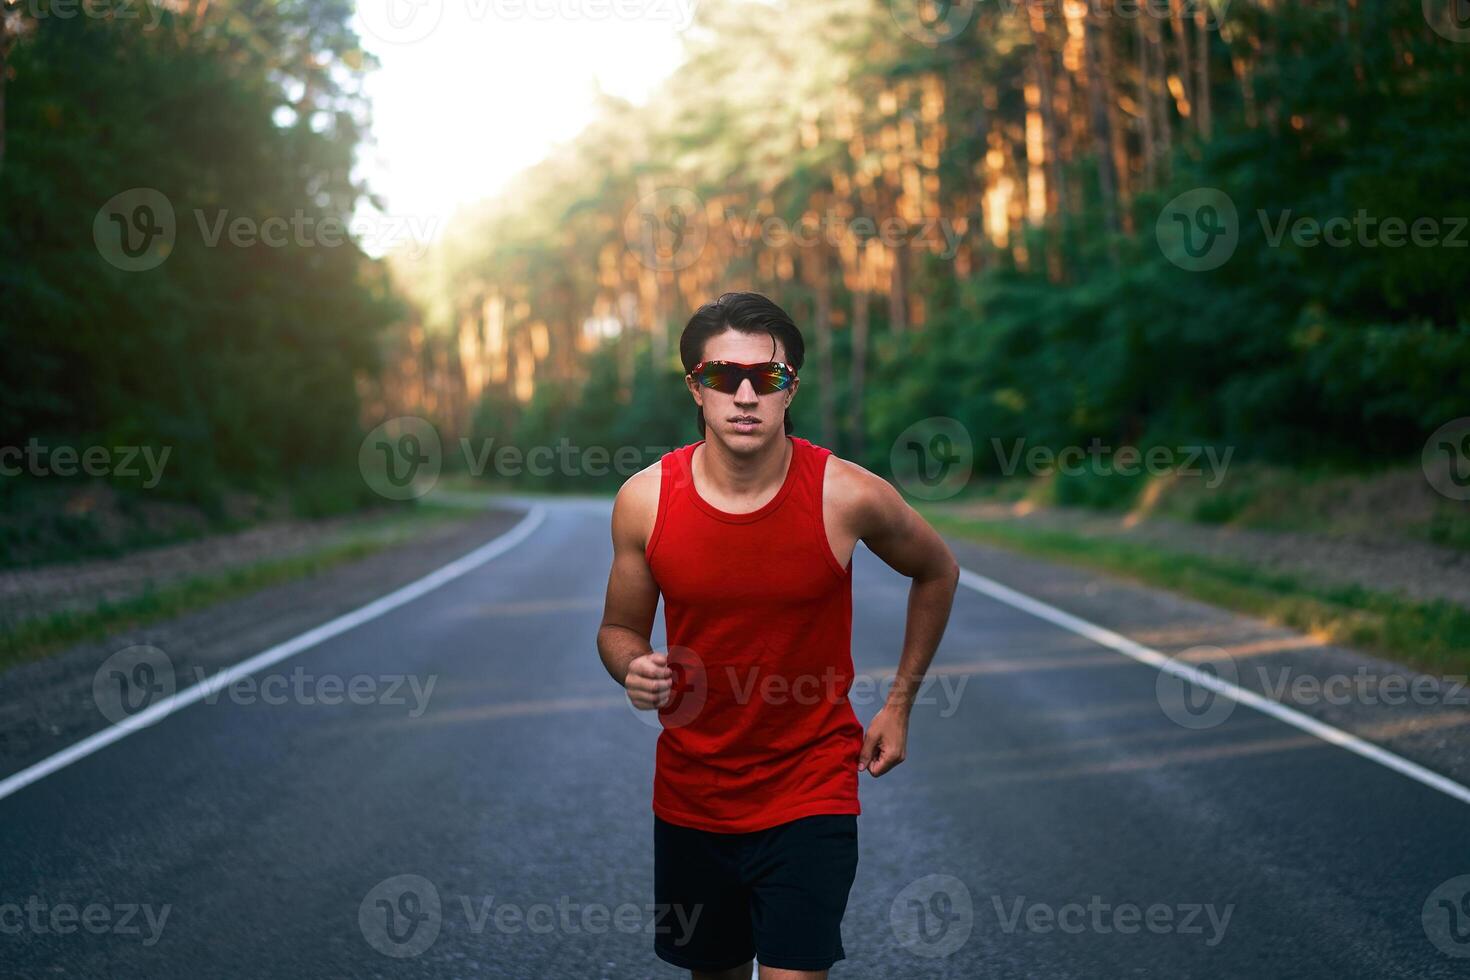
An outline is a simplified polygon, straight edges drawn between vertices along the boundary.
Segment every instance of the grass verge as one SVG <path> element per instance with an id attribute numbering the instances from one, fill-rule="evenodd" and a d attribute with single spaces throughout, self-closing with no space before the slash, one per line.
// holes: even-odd
<path id="1" fill-rule="evenodd" d="M 468 515 L 466 510 L 456 507 L 421 504 L 400 514 L 367 521 L 342 540 L 331 542 L 310 553 L 209 573 L 146 589 L 138 595 L 115 602 L 101 602 L 89 609 L 59 612 L 4 624 L 0 637 L 0 669 L 38 658 L 62 648 L 194 611 L 218 602 L 236 598 L 267 587 L 303 578 L 364 557 L 409 540 L 426 527 Z"/>
<path id="2" fill-rule="evenodd" d="M 1464 673 L 1470 670 L 1470 610 L 1444 600 L 1420 601 L 1353 586 L 1322 585 L 1287 574 L 1265 571 L 1249 564 L 1186 554 L 1148 545 L 1090 538 L 1081 534 L 941 515 L 919 508 L 937 530 L 991 545 L 1114 574 L 1153 586 L 1158 586 L 1216 605 L 1316 635 L 1325 641 L 1376 652 L 1420 669 L 1442 673 Z"/>

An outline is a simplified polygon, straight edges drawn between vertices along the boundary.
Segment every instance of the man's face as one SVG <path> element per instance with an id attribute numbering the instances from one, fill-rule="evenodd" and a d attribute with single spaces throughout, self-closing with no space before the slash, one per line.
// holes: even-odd
<path id="1" fill-rule="evenodd" d="M 735 452 L 754 452 L 771 440 L 785 437 L 784 414 L 793 399 L 800 382 L 796 380 L 785 390 L 757 396 L 750 378 L 743 379 L 737 392 L 729 394 L 701 386 L 691 378 L 686 377 L 686 384 L 703 412 L 706 425 L 705 438 L 711 441 L 719 441 Z M 727 360 L 746 363 L 786 360 L 784 346 L 768 334 L 748 334 L 733 330 L 727 330 L 706 341 L 703 356 L 704 360 Z"/>

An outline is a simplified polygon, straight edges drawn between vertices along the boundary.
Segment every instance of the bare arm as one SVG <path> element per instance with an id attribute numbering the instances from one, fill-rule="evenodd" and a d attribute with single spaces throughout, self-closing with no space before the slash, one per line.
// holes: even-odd
<path id="1" fill-rule="evenodd" d="M 859 766 L 876 777 L 904 760 L 908 717 L 947 624 L 959 578 L 959 563 L 938 533 L 912 508 L 892 485 L 857 465 L 841 461 L 839 483 L 847 499 L 858 538 L 889 566 L 911 579 L 904 640 L 895 677 L 884 706 L 870 725 Z"/>
<path id="2" fill-rule="evenodd" d="M 645 558 L 647 534 L 656 512 L 660 472 L 654 467 L 634 475 L 623 485 L 614 501 L 612 520 L 614 555 L 607 588 L 603 618 L 596 639 L 601 660 L 612 678 L 625 688 L 636 707 L 647 709 L 657 707 L 667 700 L 672 676 L 663 653 L 654 653 L 649 642 L 660 591 Z"/>

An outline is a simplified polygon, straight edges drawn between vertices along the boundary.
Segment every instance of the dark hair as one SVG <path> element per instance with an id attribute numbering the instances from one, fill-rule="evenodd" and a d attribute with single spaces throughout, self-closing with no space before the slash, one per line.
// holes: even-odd
<path id="1" fill-rule="evenodd" d="M 791 318 L 782 308 L 765 296 L 752 292 L 727 292 L 715 300 L 700 307 L 689 320 L 680 337 L 679 352 L 686 374 L 703 359 L 705 344 L 710 338 L 730 329 L 749 334 L 768 333 L 784 347 L 784 361 L 799 371 L 804 359 L 804 340 L 800 331 Z M 705 436 L 705 423 L 702 409 L 696 408 L 697 424 L 701 437 Z M 790 434 L 794 428 L 788 408 L 784 420 L 785 433 Z"/>

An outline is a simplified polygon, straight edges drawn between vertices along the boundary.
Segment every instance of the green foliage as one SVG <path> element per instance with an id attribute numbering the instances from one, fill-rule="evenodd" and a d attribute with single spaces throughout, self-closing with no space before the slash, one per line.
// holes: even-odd
<path id="1" fill-rule="evenodd" d="M 693 403 L 676 368 L 656 368 L 643 344 L 631 361 L 630 385 L 619 388 L 619 347 L 607 343 L 588 359 L 589 379 L 574 392 L 557 383 L 539 384 L 531 401 L 522 406 L 493 389 L 479 404 L 472 425 L 470 462 L 477 476 L 531 490 L 588 492 L 615 491 L 630 475 L 656 462 L 664 451 L 698 439 Z M 602 453 L 587 459 L 588 449 Z"/>
<path id="2" fill-rule="evenodd" d="M 361 99 L 350 90 L 365 63 L 347 24 L 352 5 L 344 0 L 246 0 L 195 20 L 150 5 L 157 27 L 146 17 L 36 16 L 11 53 L 12 78 L 6 89 L 8 149 L 0 179 L 0 390 L 0 445 L 20 445 L 33 436 L 48 444 L 171 446 L 168 471 L 152 494 L 214 507 L 225 487 L 270 494 L 304 485 L 309 513 L 349 505 L 351 498 L 319 488 L 355 469 L 359 433 L 356 379 L 377 368 L 377 336 L 399 311 L 382 270 L 349 241 L 333 245 L 327 235 L 287 233 L 284 245 L 232 245 L 228 232 L 210 242 L 219 221 L 282 219 L 319 230 L 324 219 L 348 219 L 361 193 L 349 177 L 363 116 Z M 93 240 L 93 217 L 115 194 L 143 186 L 165 194 L 176 214 L 177 242 L 161 266 L 129 273 L 108 263 Z"/>
<path id="3" fill-rule="evenodd" d="M 990 247 L 978 230 L 976 175 L 997 131 L 1023 128 L 1036 51 L 1024 17 L 982 6 L 969 30 L 937 48 L 907 41 L 884 3 L 826 0 L 809 4 L 714 2 L 701 5 L 686 64 L 646 108 L 610 101 L 602 118 L 500 200 L 450 230 L 452 242 L 412 286 L 425 309 L 447 311 L 458 284 L 493 283 L 525 304 L 525 319 L 578 323 L 602 288 L 609 250 L 627 261 L 621 226 L 630 204 L 652 187 L 683 186 L 752 223 L 772 214 L 790 221 L 835 195 L 834 172 L 873 174 L 880 196 L 853 205 L 881 220 L 883 183 L 895 174 L 883 132 L 914 109 L 879 107 L 890 81 L 936 75 L 943 82 L 946 134 L 938 157 L 939 207 L 953 218 L 967 214 L 979 265 L 962 277 L 951 260 L 915 252 L 908 293 L 925 303 L 922 328 L 892 331 L 885 295 L 874 294 L 860 440 L 840 425 L 832 447 L 881 472 L 897 434 L 929 415 L 956 417 L 972 432 L 980 476 L 1000 474 L 997 446 L 1216 446 L 1242 460 L 1351 469 L 1415 459 L 1426 435 L 1449 419 L 1470 414 L 1470 295 L 1464 288 L 1470 233 L 1455 223 L 1470 213 L 1470 188 L 1459 174 L 1470 155 L 1470 49 L 1428 31 L 1418 4 L 1330 8 L 1311 2 L 1215 5 L 1225 29 L 1210 31 L 1212 135 L 1204 140 L 1181 118 L 1155 187 L 1127 201 L 1132 234 L 1110 235 L 1089 149 L 1064 164 L 1062 205 L 1042 223 L 1021 228 L 1030 261 Z M 671 398 L 634 384 L 629 402 L 610 401 L 612 353 L 594 356 L 587 386 L 537 382 L 536 401 L 521 412 L 521 437 L 547 442 L 566 434 L 641 444 L 644 431 L 669 431 L 688 442 L 689 401 L 675 378 L 648 374 Z M 1228 262 L 1207 272 L 1182 269 L 1165 257 L 1154 231 L 1165 202 L 1197 187 L 1221 189 L 1236 207 L 1238 241 Z M 759 288 L 811 327 L 816 303 L 803 249 L 790 250 L 795 272 L 773 277 L 759 238 L 706 259 L 707 299 L 726 288 Z M 852 411 L 850 264 L 831 263 L 833 309 L 846 315 L 833 332 L 834 372 L 824 380 L 814 369 L 816 339 L 808 329 L 808 365 L 793 416 L 801 433 L 821 438 L 817 385 L 829 383 L 840 423 Z M 1138 478 L 1060 475 L 1051 491 L 1059 501 L 1122 507 L 1141 489 Z M 1109 92 L 1135 101 L 1139 85 L 1132 27 L 1105 21 L 1118 47 Z M 1342 245 L 1299 243 L 1292 229 L 1300 219 L 1360 221 Z M 1440 243 L 1384 242 L 1382 222 L 1433 219 Z M 838 134 L 842 92 L 857 97 L 861 152 Z M 1199 520 L 1227 521 L 1238 507 L 1224 496 L 1199 503 Z M 616 356 L 645 375 L 645 353 L 626 346 L 653 326 L 639 322 Z M 675 337 L 694 297 L 682 288 L 662 324 Z M 1124 108 L 1130 154 L 1141 138 L 1134 108 Z M 808 122 L 820 123 L 814 142 L 799 136 Z"/>

